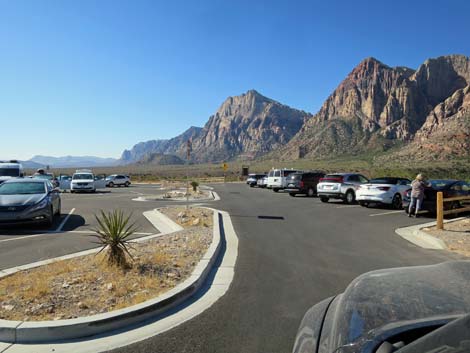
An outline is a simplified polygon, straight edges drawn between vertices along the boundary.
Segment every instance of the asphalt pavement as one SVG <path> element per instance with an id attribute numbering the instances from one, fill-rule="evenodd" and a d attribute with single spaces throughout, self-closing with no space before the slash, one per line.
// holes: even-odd
<path id="1" fill-rule="evenodd" d="M 111 351 L 115 353 L 136 353 L 141 352 L 216 353 L 274 353 L 291 351 L 297 329 L 306 310 L 322 299 L 342 292 L 352 279 L 365 272 L 377 269 L 415 265 L 434 264 L 459 257 L 446 251 L 428 250 L 418 248 L 395 234 L 396 228 L 430 221 L 432 219 L 409 219 L 401 212 L 388 209 L 374 209 L 334 202 L 323 204 L 318 198 L 292 197 L 286 194 L 249 187 L 243 184 L 220 184 L 214 186 L 222 200 L 208 205 L 229 212 L 239 239 L 239 248 L 234 280 L 228 293 L 201 315 L 167 332 L 146 340 Z"/>

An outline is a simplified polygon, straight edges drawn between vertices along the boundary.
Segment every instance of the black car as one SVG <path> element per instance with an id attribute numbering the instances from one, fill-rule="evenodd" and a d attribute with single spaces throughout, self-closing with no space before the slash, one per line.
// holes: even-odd
<path id="1" fill-rule="evenodd" d="M 470 196 L 470 183 L 458 180 L 446 180 L 437 179 L 426 181 L 431 185 L 425 188 L 423 203 L 421 207 L 421 211 L 428 211 L 432 213 L 436 213 L 437 192 L 443 192 L 443 197 L 446 198 L 464 196 Z M 411 199 L 411 188 L 405 194 L 403 201 L 403 206 L 406 212 L 408 212 Z M 461 207 L 461 201 L 453 201 L 451 202 L 444 202 L 444 210 L 459 208 Z"/>
<path id="2" fill-rule="evenodd" d="M 309 309 L 305 315 L 298 330 L 293 353 L 379 353 L 470 352 L 470 297 L 469 293 L 470 277 L 470 261 L 454 261 L 436 265 L 396 268 L 369 272 L 353 280 L 342 294 L 324 300 Z"/>
<path id="3" fill-rule="evenodd" d="M 285 190 L 291 196 L 295 196 L 298 194 L 302 194 L 311 197 L 315 196 L 317 193 L 317 185 L 320 179 L 324 177 L 326 173 L 320 172 L 299 172 L 288 175 L 286 182 L 287 186 Z"/>

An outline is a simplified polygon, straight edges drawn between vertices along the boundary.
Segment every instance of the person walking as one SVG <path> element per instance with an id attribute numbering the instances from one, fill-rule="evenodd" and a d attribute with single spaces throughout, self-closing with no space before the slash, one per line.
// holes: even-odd
<path id="1" fill-rule="evenodd" d="M 418 218 L 418 213 L 421 207 L 424 197 L 424 193 L 425 187 L 430 186 L 425 182 L 425 178 L 422 174 L 418 174 L 415 179 L 412 183 L 411 200 L 409 206 L 408 213 L 408 217 L 412 217 L 413 208 L 415 208 L 414 216 Z"/>

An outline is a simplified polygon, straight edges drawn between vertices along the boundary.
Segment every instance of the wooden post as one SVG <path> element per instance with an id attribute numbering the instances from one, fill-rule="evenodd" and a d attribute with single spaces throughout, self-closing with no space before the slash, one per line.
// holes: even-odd
<path id="1" fill-rule="evenodd" d="M 437 229 L 441 230 L 444 228 L 443 219 L 443 193 L 441 192 L 437 192 L 436 210 L 437 214 L 437 223 L 436 225 Z"/>

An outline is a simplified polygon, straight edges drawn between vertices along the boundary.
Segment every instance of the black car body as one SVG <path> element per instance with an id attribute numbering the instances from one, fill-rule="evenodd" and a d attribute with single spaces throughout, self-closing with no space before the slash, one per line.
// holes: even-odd
<path id="1" fill-rule="evenodd" d="M 428 211 L 432 213 L 436 213 L 437 192 L 443 192 L 443 197 L 446 198 L 464 196 L 470 196 L 470 183 L 458 180 L 446 180 L 437 179 L 426 181 L 431 185 L 425 188 L 423 202 L 421 208 L 422 211 Z M 406 212 L 408 212 L 409 206 L 411 199 L 411 189 L 405 193 L 403 201 L 403 206 Z M 461 207 L 461 201 L 444 202 L 444 209 L 453 209 Z"/>
<path id="2" fill-rule="evenodd" d="M 315 196 L 317 193 L 317 185 L 320 179 L 324 177 L 326 173 L 320 172 L 299 172 L 288 175 L 286 183 L 288 184 L 285 190 L 291 196 L 295 196 L 298 194 L 302 194 L 311 197 Z"/>
<path id="3" fill-rule="evenodd" d="M 470 311 L 470 261 L 454 261 L 436 265 L 409 267 L 381 270 L 366 273 L 353 280 L 343 293 L 320 302 L 307 311 L 298 330 L 293 353 L 342 353 L 403 352 L 421 352 L 407 349 L 420 340 L 435 338 L 433 331 L 445 326 L 455 320 L 466 317 Z"/>
<path id="4" fill-rule="evenodd" d="M 45 179 L 20 178 L 6 181 L 0 185 L 0 224 L 13 224 L 34 222 L 50 225 L 52 224 L 54 216 L 60 215 L 61 209 L 61 204 L 60 193 L 53 186 L 50 181 Z"/>

